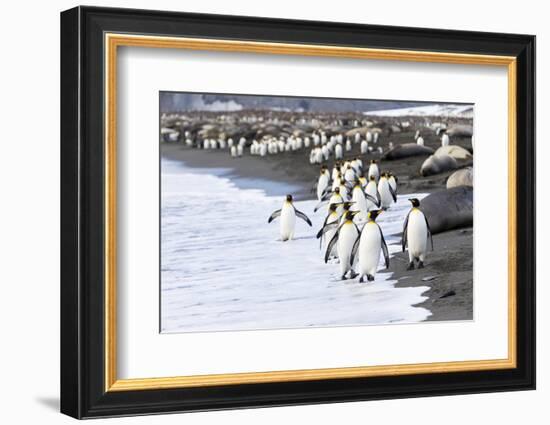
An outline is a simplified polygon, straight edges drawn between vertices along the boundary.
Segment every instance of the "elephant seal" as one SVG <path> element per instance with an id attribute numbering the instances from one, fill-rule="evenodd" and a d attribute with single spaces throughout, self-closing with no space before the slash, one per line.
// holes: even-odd
<path id="1" fill-rule="evenodd" d="M 463 124 L 456 124 L 446 129 L 446 133 L 451 137 L 472 137 L 473 133 L 473 128 L 471 125 Z"/>
<path id="2" fill-rule="evenodd" d="M 469 186 L 473 187 L 473 167 L 467 167 L 456 171 L 448 178 L 446 185 L 447 189 L 449 189 L 460 186 Z"/>
<path id="3" fill-rule="evenodd" d="M 445 146 L 441 146 L 436 150 L 435 155 L 447 155 L 453 157 L 454 159 L 461 160 L 472 159 L 473 155 L 469 151 L 465 149 L 460 146 L 454 145 L 449 145 Z"/>
<path id="4" fill-rule="evenodd" d="M 465 227 L 469 227 L 473 225 L 473 187 L 465 186 L 461 186 L 434 192 L 423 199 L 421 199 L 420 208 L 424 213 L 428 220 L 432 233 L 434 234 L 457 228 Z"/>
<path id="5" fill-rule="evenodd" d="M 458 164 L 454 158 L 450 156 L 445 154 L 439 155 L 432 155 L 424 161 L 421 167 L 420 172 L 421 176 L 427 176 L 437 174 L 458 168 Z"/>
<path id="6" fill-rule="evenodd" d="M 395 160 L 414 156 L 418 156 L 422 155 L 426 156 L 434 153 L 433 149 L 428 147 L 419 145 L 416 143 L 407 143 L 398 145 L 391 149 L 384 155 L 383 159 L 388 160 Z"/>

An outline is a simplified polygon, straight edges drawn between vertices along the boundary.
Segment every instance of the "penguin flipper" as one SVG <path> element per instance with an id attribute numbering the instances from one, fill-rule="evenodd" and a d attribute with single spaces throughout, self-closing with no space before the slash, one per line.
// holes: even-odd
<path id="1" fill-rule="evenodd" d="M 331 189 L 331 187 L 328 183 L 327 185 L 323 191 L 321 195 L 322 198 L 326 196 L 328 194 L 332 192 Z"/>
<path id="2" fill-rule="evenodd" d="M 327 187 L 323 193 L 322 198 L 321 196 L 321 201 L 325 201 L 329 200 L 332 195 L 332 191 L 331 189 Z"/>
<path id="3" fill-rule="evenodd" d="M 363 228 L 359 233 L 356 240 L 355 241 L 351 251 L 350 260 L 350 266 L 353 267 L 354 261 L 360 242 L 361 235 Z"/>
<path id="4" fill-rule="evenodd" d="M 326 264 L 334 247 L 337 242 L 339 234 L 340 226 L 332 238 L 327 246 L 327 248 L 324 260 Z"/>
<path id="5" fill-rule="evenodd" d="M 397 195 L 395 191 L 391 185 L 389 183 L 388 185 L 389 189 L 391 194 L 394 201 L 395 202 L 397 202 Z"/>
<path id="6" fill-rule="evenodd" d="M 407 230 L 408 226 L 409 216 L 412 210 L 407 214 L 407 215 L 404 222 L 402 237 L 402 252 L 404 252 L 407 244 Z"/>
<path id="7" fill-rule="evenodd" d="M 431 249 L 432 251 L 434 250 L 433 245 L 433 240 L 432 233 L 430 228 L 429 223 L 425 214 L 423 214 L 424 216 L 427 228 L 427 236 L 430 240 L 431 245 Z"/>
<path id="8" fill-rule="evenodd" d="M 295 214 L 302 219 L 308 223 L 311 228 L 312 224 L 312 223 L 308 217 L 302 212 L 298 210 L 294 207 Z"/>
<path id="9" fill-rule="evenodd" d="M 268 220 L 268 223 L 271 223 L 273 220 L 281 215 L 281 209 L 274 211 L 271 215 Z"/>
<path id="10" fill-rule="evenodd" d="M 314 211 L 315 212 L 317 212 L 320 207 L 325 203 L 327 202 L 327 200 L 323 200 L 323 199 L 315 206 Z"/>
<path id="11" fill-rule="evenodd" d="M 337 220 L 330 223 L 325 224 L 322 229 L 320 229 L 316 236 L 316 238 L 320 238 L 321 237 L 327 232 L 331 229 L 338 226 L 338 222 Z"/>
<path id="12" fill-rule="evenodd" d="M 378 225 L 381 237 L 381 247 L 383 252 L 385 263 L 386 269 L 390 268 L 389 267 L 390 261 L 388 248 L 383 234 L 382 229 Z"/>
<path id="13" fill-rule="evenodd" d="M 367 193 L 365 193 L 365 195 L 366 199 L 371 201 L 373 203 L 378 207 L 380 206 L 379 203 L 380 202 L 371 195 Z"/>

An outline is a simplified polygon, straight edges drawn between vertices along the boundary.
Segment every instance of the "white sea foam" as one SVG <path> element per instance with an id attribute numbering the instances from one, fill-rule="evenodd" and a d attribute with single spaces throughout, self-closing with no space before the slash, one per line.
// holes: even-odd
<path id="1" fill-rule="evenodd" d="M 281 207 L 283 197 L 267 196 L 263 190 L 238 188 L 221 170 L 208 173 L 183 166 L 179 163 L 162 159 L 161 241 L 161 328 L 164 333 L 208 331 L 296 328 L 327 326 L 345 326 L 419 322 L 430 316 L 429 310 L 411 306 L 425 300 L 422 294 L 428 287 L 395 288 L 391 273 L 380 271 L 374 282 L 361 284 L 357 280 L 339 281 L 337 264 L 324 264 L 315 234 L 324 220 L 323 213 L 312 213 L 316 201 L 295 202 L 296 207 L 308 215 L 313 223 L 313 229 L 297 218 L 295 240 L 284 243 L 278 240 L 279 220 L 268 224 L 267 219 L 272 212 Z M 379 221 L 385 235 L 399 233 L 409 205 L 408 196 L 400 196 L 396 205 L 380 216 Z M 390 253 L 400 250 L 398 237 L 386 236 Z"/>

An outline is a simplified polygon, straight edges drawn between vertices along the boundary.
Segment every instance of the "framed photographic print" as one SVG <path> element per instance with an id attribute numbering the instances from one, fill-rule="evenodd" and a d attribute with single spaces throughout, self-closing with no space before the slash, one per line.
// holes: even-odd
<path id="1" fill-rule="evenodd" d="M 535 36 L 86 7 L 78 7 L 61 13 L 61 161 L 62 165 L 61 412 L 79 418 L 533 389 L 535 385 Z"/>

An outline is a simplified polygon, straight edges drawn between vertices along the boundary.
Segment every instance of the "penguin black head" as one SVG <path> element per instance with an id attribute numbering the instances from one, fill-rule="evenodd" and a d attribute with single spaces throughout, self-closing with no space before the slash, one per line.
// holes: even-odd
<path id="1" fill-rule="evenodd" d="M 286 194 L 286 201 L 288 202 L 292 202 L 293 200 L 293 199 L 292 195 L 288 194 L 287 196 Z"/>
<path id="2" fill-rule="evenodd" d="M 344 210 L 348 211 L 355 202 L 344 202 L 343 205 Z"/>
<path id="3" fill-rule="evenodd" d="M 376 160 L 373 159 L 369 162 L 372 164 L 376 164 Z"/>
<path id="4" fill-rule="evenodd" d="M 333 203 L 329 205 L 329 209 L 331 212 L 335 212 L 338 206 L 338 204 L 334 203 Z"/>
<path id="5" fill-rule="evenodd" d="M 412 198 L 408 200 L 411 202 L 413 207 L 419 207 L 420 203 L 418 199 L 416 198 Z"/>
<path id="6" fill-rule="evenodd" d="M 375 176 L 373 175 L 370 176 L 370 181 L 375 181 Z"/>
<path id="7" fill-rule="evenodd" d="M 348 220 L 353 220 L 354 216 L 360 211 L 350 211 L 348 210 L 345 214 L 345 219 Z"/>
<path id="8" fill-rule="evenodd" d="M 372 210 L 368 212 L 368 218 L 373 221 L 375 221 L 378 216 L 379 215 L 381 214 L 383 210 L 378 209 L 380 210 Z"/>
<path id="9" fill-rule="evenodd" d="M 334 190 L 335 193 L 338 194 L 340 193 L 340 188 L 338 187 L 337 186 Z"/>

